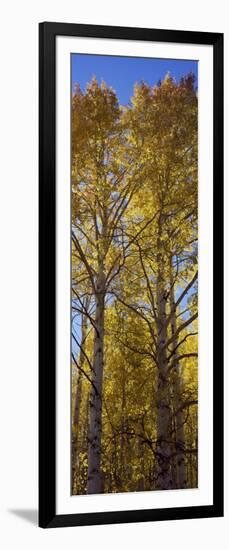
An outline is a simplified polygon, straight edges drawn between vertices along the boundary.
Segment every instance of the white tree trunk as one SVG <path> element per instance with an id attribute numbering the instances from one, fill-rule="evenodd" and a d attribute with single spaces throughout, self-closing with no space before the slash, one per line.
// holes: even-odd
<path id="1" fill-rule="evenodd" d="M 97 279 L 96 286 L 96 295 L 95 293 L 96 306 L 94 340 L 93 367 L 92 380 L 93 384 L 91 388 L 89 418 L 88 457 L 88 470 L 87 493 L 90 494 L 102 493 L 102 476 L 100 468 L 101 460 L 102 408 L 102 389 L 104 362 L 104 311 L 105 289 L 105 278 L 103 270 L 101 265 Z"/>
<path id="2" fill-rule="evenodd" d="M 172 489 L 171 457 L 171 449 L 170 433 L 171 420 L 169 398 L 168 373 L 166 352 L 164 348 L 166 341 L 166 331 L 162 326 L 158 336 L 157 370 L 158 377 L 157 388 L 157 444 L 156 449 L 157 455 L 157 465 L 156 488 L 161 489 Z M 161 297 L 161 310 L 165 307 L 162 303 L 166 301 Z"/>

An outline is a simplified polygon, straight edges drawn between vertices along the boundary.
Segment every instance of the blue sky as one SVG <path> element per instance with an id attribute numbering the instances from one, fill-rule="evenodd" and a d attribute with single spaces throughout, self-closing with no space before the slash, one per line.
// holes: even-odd
<path id="1" fill-rule="evenodd" d="M 94 74 L 99 82 L 103 79 L 109 85 L 113 87 L 116 92 L 120 102 L 123 105 L 127 103 L 132 95 L 134 83 L 143 80 L 151 85 L 156 84 L 160 79 L 162 80 L 168 71 L 178 82 L 182 76 L 192 71 L 196 78 L 196 86 L 198 75 L 198 62 L 190 60 L 179 60 L 129 57 L 83 54 L 72 54 L 72 86 L 78 82 L 84 91 L 86 85 L 91 79 Z"/>

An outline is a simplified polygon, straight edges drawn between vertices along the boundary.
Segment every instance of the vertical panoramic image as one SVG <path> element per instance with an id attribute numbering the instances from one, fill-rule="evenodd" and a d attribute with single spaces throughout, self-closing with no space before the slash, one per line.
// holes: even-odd
<path id="1" fill-rule="evenodd" d="M 82 54 L 71 54 L 72 99 L 71 112 L 71 136 L 72 158 L 71 164 L 72 290 L 72 362 L 71 495 L 198 488 L 198 151 L 198 62 L 189 60 L 140 58 Z"/>

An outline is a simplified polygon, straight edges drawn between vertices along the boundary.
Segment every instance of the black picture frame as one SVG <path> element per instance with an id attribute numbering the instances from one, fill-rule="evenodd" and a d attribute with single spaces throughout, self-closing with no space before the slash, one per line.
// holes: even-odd
<path id="1" fill-rule="evenodd" d="M 103 26 L 47 22 L 39 24 L 39 526 L 43 528 L 98 524 L 123 523 L 170 520 L 223 516 L 223 34 L 214 33 Z M 55 42 L 57 36 L 72 36 L 175 43 L 209 45 L 213 46 L 213 111 L 213 181 L 214 207 L 213 222 L 214 234 L 213 238 L 214 248 L 213 273 L 214 278 L 213 301 L 214 316 L 213 321 L 214 340 L 213 345 L 213 386 L 213 505 L 154 509 L 57 515 L 56 510 L 56 331 L 56 216 L 55 212 L 56 204 L 55 144 L 56 138 L 56 83 L 56 57 Z"/>

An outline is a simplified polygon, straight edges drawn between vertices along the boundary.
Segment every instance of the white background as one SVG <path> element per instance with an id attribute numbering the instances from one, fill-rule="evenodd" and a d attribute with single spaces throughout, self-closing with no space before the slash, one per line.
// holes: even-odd
<path id="1" fill-rule="evenodd" d="M 37 315 L 37 148 L 38 124 L 38 22 L 44 20 L 134 26 L 225 32 L 225 66 L 228 66 L 228 36 L 226 0 L 203 2 L 195 0 L 188 4 L 181 0 L 157 2 L 142 0 L 134 5 L 133 0 L 109 2 L 104 0 L 77 2 L 73 0 L 40 0 L 38 4 L 21 0 L 12 2 L 8 1 L 1 10 L 1 78 L 0 123 L 1 135 L 0 220 L 1 224 L 0 239 L 1 266 L 0 273 L 0 310 L 1 328 L 0 361 L 1 371 L 0 394 L 0 479 L 1 511 L 0 542 L 3 549 L 10 550 L 16 546 L 23 546 L 24 550 L 54 548 L 58 550 L 64 546 L 97 550 L 123 548 L 155 547 L 187 550 L 202 546 L 214 549 L 218 547 L 224 549 L 228 546 L 229 524 L 228 499 L 228 476 L 226 470 L 226 518 L 220 518 L 173 522 L 60 529 L 46 531 L 36 528 L 37 488 Z M 226 371 L 226 462 L 228 464 L 228 376 Z M 228 98 L 228 70 L 224 76 L 226 81 L 225 97 Z M 226 188 L 225 211 L 229 209 L 229 194 Z M 224 152 L 228 152 L 228 136 L 226 127 Z M 225 120 L 228 124 L 228 108 L 225 104 Z M 228 257 L 225 279 L 229 278 Z M 226 297 L 226 309 L 229 309 L 228 291 Z M 228 176 L 228 163 L 225 172 L 225 182 Z M 226 329 L 228 332 L 228 314 L 226 314 Z M 227 248 L 229 235 L 227 222 Z M 226 353 L 225 365 L 229 362 Z"/>

